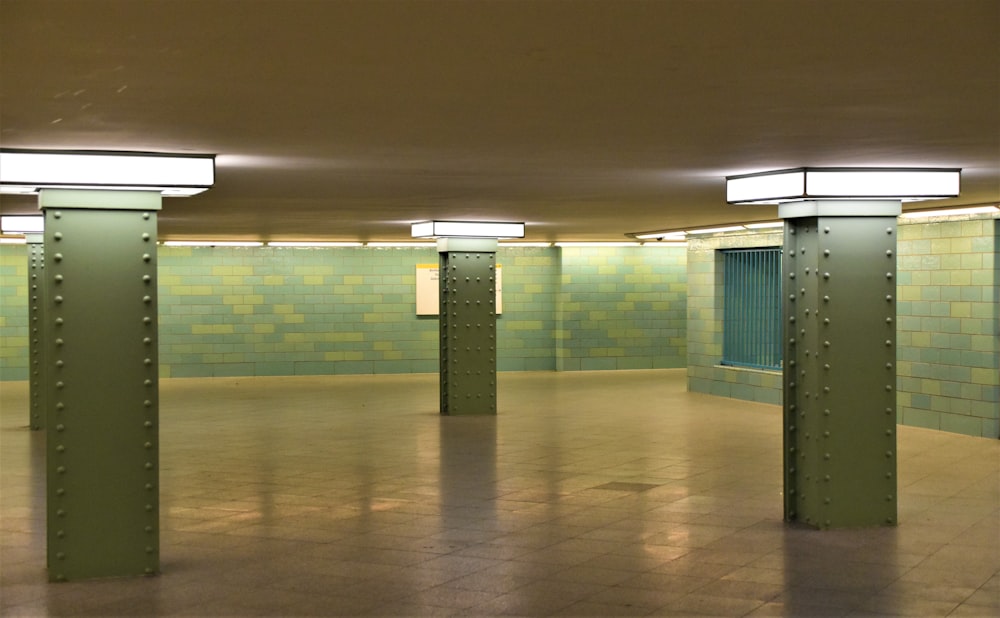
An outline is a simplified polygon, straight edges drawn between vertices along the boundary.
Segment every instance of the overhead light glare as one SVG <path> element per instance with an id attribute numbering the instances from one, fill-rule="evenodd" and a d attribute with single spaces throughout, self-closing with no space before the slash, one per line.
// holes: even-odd
<path id="1" fill-rule="evenodd" d="M 23 236 L 21 237 L 0 237 L 0 244 L 17 245 L 21 245 L 26 244 L 26 240 Z"/>
<path id="2" fill-rule="evenodd" d="M 411 235 L 415 238 L 445 238 L 449 237 L 468 238 L 524 238 L 525 224 L 516 222 L 449 221 L 425 221 L 411 224 Z"/>
<path id="3" fill-rule="evenodd" d="M 805 167 L 731 176 L 726 177 L 727 187 L 727 202 L 731 204 L 773 204 L 794 201 L 851 199 L 862 200 L 875 199 L 879 200 L 914 201 L 955 197 L 960 193 L 960 168 L 815 168 Z"/>
<path id="4" fill-rule="evenodd" d="M 0 232 L 7 234 L 43 233 L 44 229 L 44 217 L 37 215 L 4 215 L 0 217 Z"/>
<path id="5" fill-rule="evenodd" d="M 900 217 L 910 219 L 937 217 L 1000 213 L 1000 209 L 996 206 L 979 206 L 977 207 L 957 208 L 945 209 L 913 211 L 901 213 Z"/>
<path id="6" fill-rule="evenodd" d="M 0 149 L 0 192 L 19 194 L 35 193 L 41 189 L 85 189 L 157 191 L 168 197 L 186 197 L 203 192 L 214 184 L 215 155 L 192 155 L 101 151 L 47 151 Z"/>
<path id="7" fill-rule="evenodd" d="M 685 241 L 669 241 L 666 240 L 662 241 L 650 241 L 641 243 L 641 246 L 645 248 L 647 247 L 654 248 L 660 247 L 664 248 L 675 247 L 685 247 L 689 244 Z"/>
<path id="8" fill-rule="evenodd" d="M 753 230 L 759 229 L 763 229 L 782 228 L 784 225 L 784 223 L 780 221 L 775 221 L 771 222 L 764 222 L 750 223 L 744 224 L 745 228 Z"/>
<path id="9" fill-rule="evenodd" d="M 528 248 L 532 247 L 537 248 L 544 248 L 551 247 L 553 243 L 551 242 L 502 242 L 497 244 L 501 247 L 519 247 Z"/>

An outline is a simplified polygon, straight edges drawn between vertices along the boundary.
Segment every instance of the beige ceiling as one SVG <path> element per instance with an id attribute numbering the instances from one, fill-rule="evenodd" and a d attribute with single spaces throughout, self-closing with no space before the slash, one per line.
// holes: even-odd
<path id="1" fill-rule="evenodd" d="M 524 220 L 532 240 L 620 240 L 629 232 L 774 218 L 776 208 L 726 206 L 724 175 L 767 169 L 803 166 L 944 166 L 964 168 L 962 194 L 953 204 L 996 203 L 1000 198 L 1000 8 L 998 0 L 726 0 L 596 1 L 74 0 L 1 0 L 0 5 L 0 145 L 6 148 L 107 149 L 217 153 L 217 187 L 199 197 L 166 200 L 159 229 L 163 238 L 343 239 L 396 240 L 409 238 L 409 222 L 431 218 Z M 33 198 L 3 197 L 0 207 L 7 214 L 35 210 Z"/>

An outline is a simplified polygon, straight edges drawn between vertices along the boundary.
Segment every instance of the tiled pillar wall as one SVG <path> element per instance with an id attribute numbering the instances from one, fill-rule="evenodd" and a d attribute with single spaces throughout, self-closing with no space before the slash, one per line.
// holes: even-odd
<path id="1" fill-rule="evenodd" d="M 209 248 L 163 247 L 160 254 L 161 362 L 165 377 L 437 372 L 437 316 L 416 317 L 414 307 L 415 266 L 419 263 L 437 263 L 435 249 L 328 248 L 306 249 L 266 248 Z"/>
<path id="2" fill-rule="evenodd" d="M 899 225 L 898 350 L 898 400 L 899 420 L 904 424 L 993 438 L 1000 437 L 1000 367 L 998 360 L 997 244 L 998 220 L 974 219 Z"/>
<path id="3" fill-rule="evenodd" d="M 723 338 L 723 290 L 721 249 L 782 246 L 783 240 L 781 232 L 718 236 L 692 239 L 688 247 L 688 294 L 687 317 L 688 355 L 688 388 L 692 391 L 775 404 L 781 404 L 782 376 L 780 372 L 721 366 Z"/>

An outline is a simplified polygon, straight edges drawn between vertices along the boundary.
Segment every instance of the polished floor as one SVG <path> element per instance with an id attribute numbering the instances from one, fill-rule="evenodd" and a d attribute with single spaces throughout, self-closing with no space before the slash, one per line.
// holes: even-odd
<path id="1" fill-rule="evenodd" d="M 161 576 L 49 584 L 45 572 L 43 434 L 26 429 L 27 389 L 24 383 L 0 383 L 0 584 L 0 615 L 114 615 L 603 616 L 657 615 L 846 616 L 865 615 L 998 616 L 1000 606 L 1000 442 L 901 426 L 899 431 L 900 527 L 816 532 L 782 523 L 780 408 L 685 392 L 683 370 L 502 374 L 498 417 L 439 417 L 436 375 L 164 380 L 161 384 Z"/>

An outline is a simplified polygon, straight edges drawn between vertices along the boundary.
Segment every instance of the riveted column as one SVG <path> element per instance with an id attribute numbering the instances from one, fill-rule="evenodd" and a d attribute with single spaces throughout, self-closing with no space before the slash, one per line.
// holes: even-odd
<path id="1" fill-rule="evenodd" d="M 30 430 L 39 430 L 44 428 L 44 393 L 42 373 L 46 368 L 42 355 L 41 332 L 44 322 L 44 312 L 46 305 L 44 298 L 44 247 L 42 234 L 30 233 L 25 235 L 28 253 L 29 329 L 29 424 Z"/>
<path id="2" fill-rule="evenodd" d="M 159 572 L 158 424 L 156 237 L 161 196 L 153 192 L 44 190 L 39 201 L 45 215 L 45 325 L 42 332 L 47 428 L 47 562 L 50 581 L 59 581 L 101 577 L 152 574 Z"/>
<path id="3" fill-rule="evenodd" d="M 496 312 L 495 299 L 496 255 L 497 241 L 493 239 L 467 239 L 445 238 L 438 241 L 439 260 L 440 312 L 440 412 L 444 415 L 488 415 L 497 413 L 496 362 Z"/>
<path id="4" fill-rule="evenodd" d="M 784 427 L 785 519 L 799 521 L 818 528 L 893 525 L 897 523 L 896 480 L 895 322 L 896 222 L 900 202 L 804 202 L 781 206 L 781 215 L 786 219 L 783 268 L 784 286 Z"/>

